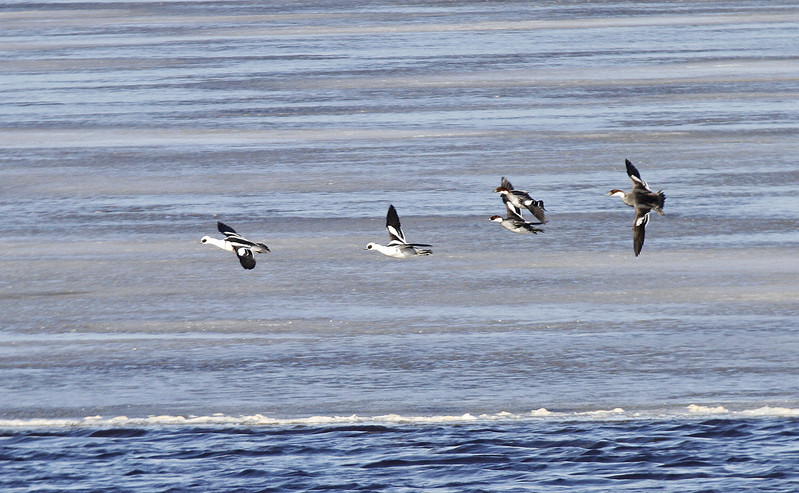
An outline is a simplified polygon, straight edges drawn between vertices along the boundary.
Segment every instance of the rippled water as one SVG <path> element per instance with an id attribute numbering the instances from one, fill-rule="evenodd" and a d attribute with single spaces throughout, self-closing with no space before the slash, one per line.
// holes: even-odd
<path id="1" fill-rule="evenodd" d="M 795 467 L 797 455 L 797 421 L 781 419 L 738 420 L 708 419 L 671 421 L 486 422 L 478 424 L 365 424 L 301 426 L 281 426 L 274 428 L 228 427 L 107 428 L 82 430 L 7 431 L 0 434 L 4 472 L 0 484 L 6 491 L 26 490 L 33 485 L 45 485 L 39 491 L 73 490 L 78 483 L 85 490 L 110 491 L 147 490 L 260 491 L 435 491 L 446 492 L 483 491 L 653 491 L 794 491 L 799 481 Z"/>
<path id="2" fill-rule="evenodd" d="M 305 490 L 322 486 L 340 490 L 545 491 L 578 487 L 581 491 L 796 489 L 796 449 L 799 253 L 796 141 L 799 125 L 795 39 L 799 10 L 792 2 L 383 2 L 363 4 L 343 0 L 310 4 L 245 2 L 5 2 L 0 8 L 0 411 L 2 488 L 117 489 Z M 666 216 L 652 217 L 641 257 L 632 254 L 632 210 L 605 192 L 630 186 L 623 159 L 632 159 L 652 188 L 666 191 Z M 494 190 L 502 175 L 547 204 L 549 222 L 541 235 L 513 235 L 486 218 L 505 211 Z M 367 242 L 384 242 L 387 205 L 396 205 L 409 241 L 433 244 L 433 256 L 401 262 L 362 249 Z M 198 242 L 203 235 L 216 235 L 217 219 L 273 249 L 246 272 L 231 254 Z"/>

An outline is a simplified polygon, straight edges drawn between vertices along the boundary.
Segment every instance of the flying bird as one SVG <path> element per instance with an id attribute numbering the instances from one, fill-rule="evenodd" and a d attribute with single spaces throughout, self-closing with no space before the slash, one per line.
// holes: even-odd
<path id="1" fill-rule="evenodd" d="M 220 233 L 224 234 L 225 238 L 222 240 L 207 236 L 203 236 L 200 241 L 204 244 L 208 243 L 224 250 L 232 252 L 236 254 L 242 267 L 249 270 L 254 268 L 256 264 L 254 253 L 266 253 L 271 251 L 266 244 L 251 241 L 238 234 L 234 229 L 221 222 L 217 222 L 217 227 Z"/>
<path id="2" fill-rule="evenodd" d="M 525 221 L 521 214 L 521 210 L 518 208 L 512 205 L 507 197 L 503 195 L 502 198 L 506 208 L 506 217 L 504 218 L 499 215 L 494 215 L 489 218 L 491 221 L 499 223 L 506 229 L 512 232 L 521 234 L 530 233 L 536 234 L 545 230 L 536 228 L 533 223 Z"/>
<path id="3" fill-rule="evenodd" d="M 503 176 L 501 179 L 501 186 L 496 188 L 494 192 L 499 193 L 504 197 L 515 207 L 520 210 L 524 208 L 530 211 L 542 224 L 546 223 L 544 203 L 540 200 L 534 200 L 527 191 L 514 189 L 511 183 Z"/>
<path id="4" fill-rule="evenodd" d="M 634 208 L 635 212 L 633 227 L 634 253 L 636 257 L 640 254 L 645 240 L 645 228 L 649 221 L 649 213 L 653 210 L 659 214 L 664 215 L 663 209 L 666 197 L 663 191 L 653 192 L 649 189 L 648 185 L 641 177 L 637 168 L 627 159 L 625 161 L 628 174 L 633 184 L 633 189 L 627 193 L 622 190 L 616 189 L 611 190 L 607 195 L 620 197 L 625 204 Z"/>
<path id="5" fill-rule="evenodd" d="M 432 245 L 415 243 L 408 243 L 401 228 L 399 217 L 393 205 L 390 205 L 388 211 L 386 219 L 386 228 L 391 241 L 386 246 L 371 242 L 366 245 L 365 250 L 375 250 L 387 256 L 398 258 L 409 258 L 424 255 L 431 255 L 433 250 L 429 249 L 416 248 L 419 247 L 429 247 Z"/>

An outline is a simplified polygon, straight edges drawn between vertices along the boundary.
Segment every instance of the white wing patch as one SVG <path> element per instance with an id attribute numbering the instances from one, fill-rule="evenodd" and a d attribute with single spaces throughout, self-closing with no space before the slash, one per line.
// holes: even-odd
<path id="1" fill-rule="evenodd" d="M 629 175 L 630 179 L 635 183 L 639 184 L 640 185 L 644 188 L 648 190 L 648 184 L 642 179 L 634 175 Z"/>
<path id="2" fill-rule="evenodd" d="M 394 227 L 390 225 L 387 225 L 387 229 L 389 234 L 392 238 L 396 238 L 400 240 L 401 242 L 406 243 L 406 241 L 403 234 L 401 230 Z"/>

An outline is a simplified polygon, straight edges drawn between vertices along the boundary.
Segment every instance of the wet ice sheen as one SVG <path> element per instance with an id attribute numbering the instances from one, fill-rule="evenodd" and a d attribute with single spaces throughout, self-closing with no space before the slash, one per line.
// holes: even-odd
<path id="1" fill-rule="evenodd" d="M 308 490 L 315 487 L 457 491 L 578 488 L 582 491 L 794 489 L 789 439 L 796 436 L 798 289 L 795 137 L 797 129 L 795 36 L 799 14 L 791 2 L 682 3 L 478 2 L 355 5 L 241 2 L 64 2 L 50 4 L 7 2 L 0 8 L 0 213 L 0 415 L 3 488 L 28 488 L 37 477 L 59 487 L 163 489 L 172 477 L 188 478 L 184 488 Z M 653 189 L 666 191 L 666 216 L 651 218 L 642 255 L 632 257 L 631 210 L 603 195 L 612 188 L 629 188 L 623 159 L 633 160 Z M 494 190 L 503 175 L 547 204 L 546 232 L 524 239 L 487 220 L 504 209 Z M 220 219 L 273 249 L 252 273 L 198 242 Z M 385 209 L 395 204 L 410 240 L 433 244 L 434 256 L 407 262 L 370 256 L 363 245 L 385 239 Z"/>

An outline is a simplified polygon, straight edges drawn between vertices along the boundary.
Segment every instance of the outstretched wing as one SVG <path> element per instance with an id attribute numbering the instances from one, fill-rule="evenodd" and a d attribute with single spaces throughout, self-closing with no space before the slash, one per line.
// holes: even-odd
<path id="1" fill-rule="evenodd" d="M 647 183 L 642 179 L 639 172 L 635 166 L 627 159 L 625 161 L 628 175 L 633 183 L 634 189 L 638 188 L 642 188 L 646 190 L 649 190 Z"/>
<path id="2" fill-rule="evenodd" d="M 403 244 L 407 243 L 405 239 L 404 234 L 401 228 L 399 217 L 393 205 L 390 205 L 387 215 L 386 222 L 386 228 L 391 240 L 390 244 L 395 241 Z"/>
<path id="3" fill-rule="evenodd" d="M 217 224 L 218 231 L 226 236 L 226 237 L 231 236 L 239 236 L 234 229 L 228 226 L 220 221 L 218 221 Z"/>
<path id="4" fill-rule="evenodd" d="M 226 240 L 232 244 L 234 248 L 245 247 L 259 253 L 265 253 L 271 251 L 265 243 L 258 242 L 254 242 L 245 238 L 239 234 L 232 228 L 221 222 L 217 222 L 218 230 L 226 236 Z"/>
<path id="5" fill-rule="evenodd" d="M 235 251 L 240 262 L 240 263 L 244 269 L 250 270 L 254 268 L 256 264 L 253 253 L 250 249 L 244 248 L 237 248 Z"/>
<path id="6" fill-rule="evenodd" d="M 514 206 L 505 195 L 502 195 L 502 199 L 504 204 L 506 208 L 507 213 L 506 217 L 511 219 L 518 220 L 524 220 L 520 209 Z"/>
<path id="7" fill-rule="evenodd" d="M 634 252 L 636 257 L 640 254 L 645 240 L 645 228 L 649 220 L 649 213 L 641 209 L 636 209 L 636 213 L 633 228 Z"/>
<path id="8" fill-rule="evenodd" d="M 545 211 L 543 201 L 539 201 L 533 200 L 531 204 L 528 206 L 528 210 L 543 224 L 547 223 L 546 222 Z"/>
<path id="9" fill-rule="evenodd" d="M 508 190 L 512 190 L 514 189 L 511 183 L 503 176 L 501 179 L 501 187 L 506 189 Z"/>

